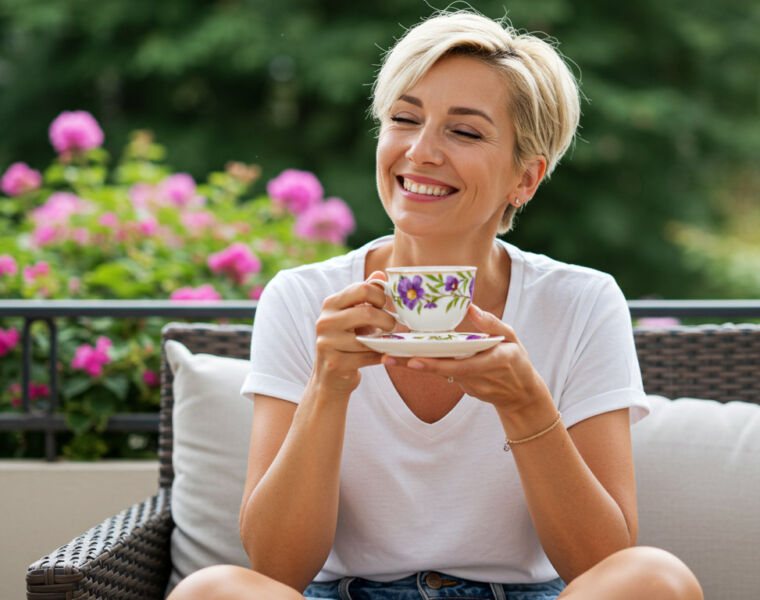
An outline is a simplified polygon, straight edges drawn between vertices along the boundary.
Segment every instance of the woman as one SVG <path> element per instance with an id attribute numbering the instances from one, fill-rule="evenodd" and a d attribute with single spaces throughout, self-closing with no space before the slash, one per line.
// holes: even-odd
<path id="1" fill-rule="evenodd" d="M 375 86 L 373 110 L 380 124 L 377 152 L 377 181 L 380 198 L 395 227 L 394 234 L 336 259 L 283 272 L 266 287 L 254 325 L 251 372 L 242 391 L 256 400 L 246 486 L 240 514 L 241 538 L 254 570 L 224 565 L 201 570 L 180 583 L 169 598 L 351 598 L 415 599 L 437 597 L 543 600 L 551 598 L 702 598 L 698 582 L 681 561 L 660 550 L 634 547 L 638 530 L 629 426 L 647 413 L 625 300 L 611 276 L 524 252 L 495 238 L 510 228 L 515 212 L 532 198 L 572 141 L 579 119 L 578 90 L 570 71 L 551 45 L 475 14 L 461 11 L 436 16 L 411 29 L 387 56 Z M 503 342 L 468 359 L 398 358 L 372 352 L 355 338 L 358 333 L 399 330 L 383 291 L 367 281 L 394 265 L 477 265 L 473 303 L 459 329 L 505 336 Z"/>

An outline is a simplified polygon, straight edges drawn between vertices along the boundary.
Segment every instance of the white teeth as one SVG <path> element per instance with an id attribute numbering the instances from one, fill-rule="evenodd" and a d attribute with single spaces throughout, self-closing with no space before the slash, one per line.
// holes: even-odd
<path id="1" fill-rule="evenodd" d="M 411 192 L 425 195 L 442 196 L 450 193 L 455 190 L 453 188 L 430 185 L 419 184 L 407 178 L 403 178 L 403 188 Z"/>

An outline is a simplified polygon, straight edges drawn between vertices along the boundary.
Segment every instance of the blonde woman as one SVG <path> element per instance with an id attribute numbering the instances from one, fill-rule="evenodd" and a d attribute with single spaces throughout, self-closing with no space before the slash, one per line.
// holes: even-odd
<path id="1" fill-rule="evenodd" d="M 367 600 L 426 600 L 432 598 L 488 598 L 494 600 L 699 599 L 702 591 L 692 573 L 677 558 L 654 548 L 636 548 L 637 512 L 629 426 L 648 412 L 624 298 L 611 276 L 526 252 L 496 237 L 510 229 L 515 212 L 528 203 L 571 144 L 579 121 L 579 92 L 570 70 L 551 44 L 468 11 L 438 14 L 410 30 L 387 55 L 374 87 L 373 112 L 379 124 L 376 167 L 378 193 L 395 232 L 339 258 L 282 272 L 265 289 L 254 324 L 251 372 L 242 391 L 256 402 L 247 479 L 240 514 L 241 538 L 253 569 L 221 565 L 201 570 L 179 584 L 169 599 L 317 598 Z M 384 292 L 367 279 L 384 278 L 387 267 L 413 265 L 475 265 L 478 270 L 472 305 L 458 330 L 504 336 L 504 341 L 469 358 L 395 357 L 374 352 L 355 338 L 360 333 L 400 330 Z"/>

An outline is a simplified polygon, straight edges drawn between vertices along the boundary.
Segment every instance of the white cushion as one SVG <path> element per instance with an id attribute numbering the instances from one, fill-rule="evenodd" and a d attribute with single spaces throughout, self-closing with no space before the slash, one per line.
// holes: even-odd
<path id="1" fill-rule="evenodd" d="M 632 436 L 636 469 L 639 517 L 639 544 L 657 546 L 671 551 L 690 566 L 702 583 L 706 598 L 746 599 L 759 597 L 760 584 L 760 406 L 741 402 L 722 404 L 714 401 L 691 399 L 670 400 L 657 396 L 649 396 L 652 413 L 632 428 Z"/>
<path id="2" fill-rule="evenodd" d="M 193 354 L 180 342 L 167 340 L 165 346 L 168 361 L 174 375 L 173 444 L 172 459 L 175 476 L 172 487 L 171 508 L 175 525 L 171 538 L 172 573 L 169 582 L 169 590 L 182 578 L 203 567 L 223 563 L 251 567 L 239 537 L 238 518 L 244 486 L 254 403 L 240 396 L 241 385 L 251 367 L 249 361 L 204 354 Z"/>

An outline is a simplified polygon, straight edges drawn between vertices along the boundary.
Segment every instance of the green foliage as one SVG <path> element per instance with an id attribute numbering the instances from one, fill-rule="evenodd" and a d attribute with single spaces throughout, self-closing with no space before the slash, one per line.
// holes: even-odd
<path id="1" fill-rule="evenodd" d="M 217 166 L 219 155 L 260 164 L 267 174 L 288 166 L 307 167 L 320 173 L 327 187 L 347 200 L 357 214 L 358 230 L 351 240 L 354 245 L 391 230 L 375 192 L 373 124 L 366 117 L 370 88 L 382 51 L 431 9 L 424 1 L 389 0 L 384 2 L 232 0 L 221 2 L 166 0 L 159 3 L 127 0 L 0 0 L 0 35 L 3 41 L 0 69 L 0 167 L 24 156 L 35 162 L 46 153 L 44 125 L 61 110 L 74 107 L 88 108 L 105 126 L 109 151 L 119 147 L 131 129 L 149 126 L 173 149 L 173 162 L 199 178 Z M 507 13 L 517 28 L 545 32 L 561 41 L 561 49 L 574 62 L 588 101 L 584 103 L 581 138 L 523 215 L 510 239 L 526 248 L 613 272 L 630 297 L 651 294 L 673 297 L 702 296 L 707 282 L 684 263 L 681 250 L 664 232 L 671 221 L 704 226 L 712 216 L 707 189 L 718 174 L 749 166 L 751 157 L 760 155 L 760 122 L 756 117 L 760 94 L 756 81 L 760 66 L 760 5 L 746 0 L 646 0 L 634 3 L 558 0 L 506 3 L 495 0 L 474 0 L 470 3 L 489 17 L 500 17 Z M 96 179 L 103 175 L 97 171 L 79 175 Z"/>
<path id="2" fill-rule="evenodd" d="M 212 172 L 204 183 L 184 189 L 185 197 L 178 200 L 166 188 L 174 179 L 168 166 L 161 161 L 167 152 L 145 131 L 134 133 L 118 164 L 109 171 L 109 155 L 98 148 L 69 156 L 62 155 L 45 171 L 43 188 L 0 200 L 0 259 L 15 262 L 15 274 L 0 268 L 0 296 L 7 298 L 126 299 L 167 299 L 183 289 L 212 291 L 217 298 L 252 299 L 278 270 L 344 253 L 345 246 L 297 237 L 293 227 L 295 216 L 266 196 L 251 197 L 249 186 L 259 173 L 258 167 L 231 162 L 225 171 Z M 135 457 L 155 456 L 156 440 L 143 434 L 105 434 L 108 418 L 117 413 L 158 411 L 158 380 L 161 319 L 116 319 L 104 317 L 70 321 L 58 320 L 57 365 L 60 405 L 69 433 L 64 436 L 63 454 L 73 459 L 88 460 L 104 456 Z M 0 411 L 20 412 L 21 345 L 0 341 Z M 51 350 L 47 325 L 35 321 L 30 329 L 32 357 L 30 380 L 35 388 L 49 384 L 47 365 Z M 37 456 L 42 452 L 40 435 L 28 433 L 0 434 L 0 456 Z M 210 258 L 236 248 L 252 259 L 244 267 L 221 269 Z M 44 412 L 50 405 L 50 388 L 31 392 L 31 410 Z M 0 321 L 0 335 L 22 327 L 21 320 L 9 318 Z M 62 193 L 76 205 L 72 212 L 52 210 Z M 191 217 L 205 216 L 205 225 L 191 225 Z M 27 269 L 45 265 L 33 278 Z"/>

